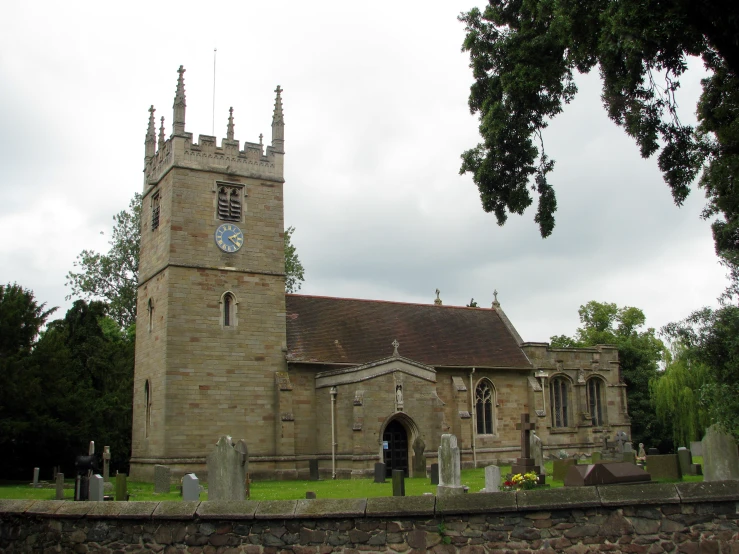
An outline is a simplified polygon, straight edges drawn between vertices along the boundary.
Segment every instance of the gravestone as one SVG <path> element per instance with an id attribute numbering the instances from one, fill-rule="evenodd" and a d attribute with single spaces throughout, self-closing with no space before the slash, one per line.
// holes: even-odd
<path id="1" fill-rule="evenodd" d="M 553 462 L 553 479 L 559 481 L 564 481 L 566 475 L 570 467 L 577 464 L 577 459 L 571 458 L 566 459 L 555 459 Z"/>
<path id="2" fill-rule="evenodd" d="M 544 462 L 543 447 L 542 443 L 541 438 L 536 435 L 535 431 L 532 431 L 530 435 L 530 452 L 531 457 L 534 461 L 535 465 L 540 468 L 540 473 L 544 474 Z"/>
<path id="3" fill-rule="evenodd" d="M 703 468 L 704 481 L 739 480 L 739 456 L 736 443 L 732 437 L 724 432 L 716 424 L 708 428 L 702 441 L 703 461 Z"/>
<path id="4" fill-rule="evenodd" d="M 521 414 L 521 422 L 516 424 L 516 429 L 521 431 L 521 457 L 516 459 L 516 463 L 513 464 L 511 470 L 513 474 L 523 474 L 533 472 L 538 475 L 541 473 L 540 469 L 535 463 L 530 453 L 530 432 L 536 428 L 536 424 L 530 421 L 530 417 L 528 413 Z"/>
<path id="5" fill-rule="evenodd" d="M 633 443 L 629 441 L 628 441 L 624 443 L 624 446 L 623 451 L 626 452 L 634 452 L 633 447 Z"/>
<path id="6" fill-rule="evenodd" d="M 438 485 L 439 483 L 439 464 L 437 463 L 432 463 L 430 466 L 430 484 L 434 485 Z"/>
<path id="7" fill-rule="evenodd" d="M 110 474 L 109 476 L 111 454 L 110 450 L 110 446 L 104 446 L 103 457 L 103 478 L 105 482 L 110 482 Z"/>
<path id="8" fill-rule="evenodd" d="M 318 481 L 320 477 L 319 473 L 318 460 L 317 458 L 313 458 L 309 460 L 309 480 L 314 481 Z"/>
<path id="9" fill-rule="evenodd" d="M 199 480 L 194 473 L 188 473 L 183 476 L 182 481 L 182 493 L 183 501 L 199 501 L 200 489 Z"/>
<path id="10" fill-rule="evenodd" d="M 40 469 L 39 467 L 35 467 L 33 471 L 33 480 L 31 484 L 33 487 L 38 488 L 40 487 L 39 480 Z"/>
<path id="11" fill-rule="evenodd" d="M 691 441 L 690 444 L 690 450 L 693 456 L 695 456 L 702 457 L 703 455 L 702 442 L 700 441 Z"/>
<path id="12" fill-rule="evenodd" d="M 684 447 L 679 447 L 677 453 L 680 470 L 682 475 L 694 475 L 692 468 L 692 455 L 691 451 Z"/>
<path id="13" fill-rule="evenodd" d="M 232 444 L 231 437 L 223 435 L 219 440 L 215 447 L 207 457 L 208 487 L 208 500 L 245 500 L 245 487 L 247 467 L 248 463 L 245 443 L 242 439 L 236 445 Z"/>
<path id="14" fill-rule="evenodd" d="M 622 461 L 627 463 L 636 464 L 636 453 L 632 450 L 628 451 L 624 451 L 622 456 Z"/>
<path id="15" fill-rule="evenodd" d="M 413 443 L 413 477 L 426 477 L 426 460 L 424 452 L 425 450 L 425 442 L 418 436 Z"/>
<path id="16" fill-rule="evenodd" d="M 104 481 L 102 476 L 98 474 L 94 474 L 94 475 L 90 477 L 89 484 L 89 494 L 88 501 L 104 501 Z"/>
<path id="17" fill-rule="evenodd" d="M 615 438 L 617 445 L 617 449 L 618 453 L 623 453 L 625 449 L 624 445 L 628 440 L 628 435 L 623 431 L 617 431 Z"/>
<path id="18" fill-rule="evenodd" d="M 661 455 L 658 449 L 653 447 L 647 449 L 647 456 Z"/>
<path id="19" fill-rule="evenodd" d="M 393 496 L 405 496 L 405 489 L 404 484 L 405 474 L 404 470 L 392 470 L 392 482 Z"/>
<path id="20" fill-rule="evenodd" d="M 441 438 L 441 444 L 438 450 L 439 470 L 439 483 L 437 487 L 437 496 L 444 496 L 463 493 L 463 489 L 461 485 L 461 477 L 460 450 L 457 445 L 457 439 L 455 435 L 451 434 L 443 434 Z"/>
<path id="21" fill-rule="evenodd" d="M 56 492 L 55 499 L 58 500 L 64 500 L 64 473 L 57 473 L 56 475 L 55 488 Z"/>
<path id="22" fill-rule="evenodd" d="M 647 468 L 651 476 L 655 479 L 674 479 L 678 480 L 682 479 L 682 475 L 677 455 L 672 454 L 660 455 L 648 455 L 646 461 Z"/>
<path id="23" fill-rule="evenodd" d="M 171 471 L 168 466 L 160 465 L 154 465 L 154 493 L 169 493 L 171 489 Z"/>
<path id="24" fill-rule="evenodd" d="M 313 491 L 306 491 L 305 496 L 306 499 L 316 499 L 316 493 Z"/>
<path id="25" fill-rule="evenodd" d="M 650 474 L 646 472 L 642 469 L 632 464 L 621 462 L 604 462 L 604 463 L 585 465 L 574 465 L 569 468 L 564 480 L 565 487 L 578 486 L 590 486 L 614 484 L 626 484 L 631 483 L 646 482 L 651 480 Z"/>
<path id="26" fill-rule="evenodd" d="M 487 493 L 499 492 L 502 481 L 501 474 L 499 466 L 495 465 L 485 466 L 485 487 L 482 492 L 489 492 Z"/>
<path id="27" fill-rule="evenodd" d="M 116 475 L 115 494 L 115 501 L 128 501 L 127 484 L 127 475 L 119 473 Z"/>
<path id="28" fill-rule="evenodd" d="M 379 462 L 374 464 L 374 483 L 385 483 L 386 471 L 386 464 L 382 463 L 383 462 Z"/>

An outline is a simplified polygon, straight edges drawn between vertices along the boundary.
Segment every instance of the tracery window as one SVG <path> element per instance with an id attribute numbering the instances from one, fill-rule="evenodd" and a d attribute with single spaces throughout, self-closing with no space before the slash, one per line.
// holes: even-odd
<path id="1" fill-rule="evenodd" d="M 146 380 L 145 385 L 145 437 L 149 437 L 151 422 L 151 390 L 149 380 Z"/>
<path id="2" fill-rule="evenodd" d="M 159 228 L 160 212 L 160 195 L 158 191 L 157 193 L 153 194 L 151 201 L 152 213 L 151 226 L 152 232 Z"/>
<path id="3" fill-rule="evenodd" d="M 218 185 L 218 194 L 217 203 L 218 219 L 226 221 L 241 221 L 242 211 L 242 202 L 241 198 L 242 192 L 242 187 L 236 186 Z"/>
<path id="4" fill-rule="evenodd" d="M 238 302 L 234 294 L 230 291 L 224 293 L 221 297 L 220 303 L 221 307 L 221 326 L 224 328 L 232 328 L 236 326 L 238 321 L 237 318 L 237 312 Z"/>
<path id="5" fill-rule="evenodd" d="M 482 379 L 475 389 L 476 407 L 477 434 L 494 434 L 494 411 L 495 391 L 491 382 L 486 379 Z"/>
<path id="6" fill-rule="evenodd" d="M 550 403 L 552 427 L 556 428 L 569 426 L 569 383 L 567 379 L 561 376 L 555 377 L 550 381 Z"/>
<path id="7" fill-rule="evenodd" d="M 597 378 L 590 378 L 587 383 L 587 395 L 588 411 L 590 415 L 592 426 L 602 426 L 605 422 L 604 417 L 603 396 L 603 382 Z"/>

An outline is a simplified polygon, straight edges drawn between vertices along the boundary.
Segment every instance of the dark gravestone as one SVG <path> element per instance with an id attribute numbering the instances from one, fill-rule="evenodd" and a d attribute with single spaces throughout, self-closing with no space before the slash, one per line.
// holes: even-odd
<path id="1" fill-rule="evenodd" d="M 658 449 L 656 448 L 649 448 L 647 451 L 647 455 L 658 455 L 660 454 Z"/>
<path id="2" fill-rule="evenodd" d="M 115 501 L 128 501 L 127 484 L 127 475 L 119 473 L 116 475 L 115 492 Z"/>
<path id="3" fill-rule="evenodd" d="M 651 479 L 650 474 L 633 464 L 621 462 L 608 462 L 588 465 L 577 465 L 571 466 L 564 480 L 564 485 L 568 487 L 573 486 L 590 486 L 614 484 L 623 484 L 650 481 Z"/>
<path id="4" fill-rule="evenodd" d="M 438 463 L 432 463 L 430 466 L 430 483 L 433 485 L 438 485 L 439 483 L 439 467 Z"/>
<path id="5" fill-rule="evenodd" d="M 313 491 L 306 491 L 305 498 L 308 499 L 316 499 L 316 493 Z"/>
<path id="6" fill-rule="evenodd" d="M 530 432 L 536 428 L 536 424 L 531 422 L 529 414 L 521 414 L 521 422 L 516 424 L 516 429 L 521 431 L 521 457 L 516 459 L 516 463 L 512 465 L 511 470 L 513 474 L 523 474 L 533 472 L 537 475 L 541 473 L 540 468 L 535 464 L 535 460 L 531 458 L 530 449 Z"/>
<path id="7" fill-rule="evenodd" d="M 404 470 L 392 470 L 392 482 L 393 496 L 405 496 L 404 478 L 405 478 Z"/>
<path id="8" fill-rule="evenodd" d="M 703 475 L 702 466 L 701 464 L 691 464 L 691 475 Z"/>
<path id="9" fill-rule="evenodd" d="M 684 447 L 679 448 L 677 453 L 680 470 L 682 475 L 694 475 L 691 468 L 692 464 L 692 456 L 691 451 Z"/>
<path id="10" fill-rule="evenodd" d="M 424 454 L 425 448 L 425 442 L 419 437 L 417 437 L 413 444 L 413 477 L 426 477 L 426 459 Z"/>
<path id="11" fill-rule="evenodd" d="M 563 481 L 570 467 L 577 464 L 577 460 L 573 458 L 566 459 L 555 459 L 553 462 L 553 479 L 559 481 Z"/>
<path id="12" fill-rule="evenodd" d="M 309 480 L 314 481 L 318 481 L 319 479 L 318 459 L 309 459 Z"/>
<path id="13" fill-rule="evenodd" d="M 682 474 L 680 470 L 680 466 L 678 460 L 678 456 L 673 454 L 669 454 L 665 455 L 648 455 L 646 461 L 647 468 L 654 479 L 673 479 L 678 480 L 682 479 Z"/>
<path id="14" fill-rule="evenodd" d="M 385 483 L 386 471 L 386 464 L 380 462 L 375 464 L 374 469 L 374 483 Z"/>

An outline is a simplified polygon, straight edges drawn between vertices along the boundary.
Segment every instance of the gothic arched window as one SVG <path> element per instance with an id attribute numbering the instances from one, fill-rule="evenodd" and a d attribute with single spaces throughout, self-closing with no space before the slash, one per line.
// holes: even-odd
<path id="1" fill-rule="evenodd" d="M 477 434 L 494 434 L 494 414 L 495 390 L 491 382 L 486 379 L 482 379 L 475 389 L 476 407 Z"/>
<path id="2" fill-rule="evenodd" d="M 222 296 L 220 301 L 221 309 L 221 326 L 225 328 L 235 328 L 238 322 L 237 317 L 237 310 L 238 302 L 235 296 L 232 292 L 225 292 Z"/>
<path id="3" fill-rule="evenodd" d="M 565 377 L 559 376 L 550 380 L 550 402 L 552 427 L 569 427 L 569 382 Z"/>
<path id="4" fill-rule="evenodd" d="M 605 421 L 604 417 L 605 411 L 603 404 L 603 390 L 604 386 L 602 380 L 598 378 L 590 378 L 587 383 L 587 406 L 593 426 L 600 426 L 604 425 Z"/>
<path id="5" fill-rule="evenodd" d="M 148 301 L 147 305 L 148 317 L 148 331 L 152 333 L 153 327 L 153 317 L 154 311 L 153 302 L 151 298 Z"/>

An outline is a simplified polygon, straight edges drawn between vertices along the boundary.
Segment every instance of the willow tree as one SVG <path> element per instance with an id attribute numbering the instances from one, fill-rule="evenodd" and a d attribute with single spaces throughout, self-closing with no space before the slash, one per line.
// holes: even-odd
<path id="1" fill-rule="evenodd" d="M 666 428 L 671 429 L 673 442 L 676 448 L 680 446 L 688 446 L 690 441 L 701 440 L 705 429 L 711 424 L 711 392 L 710 387 L 712 380 L 710 368 L 703 363 L 692 361 L 683 348 L 681 348 L 661 375 L 651 381 L 649 387 L 656 414 Z"/>

